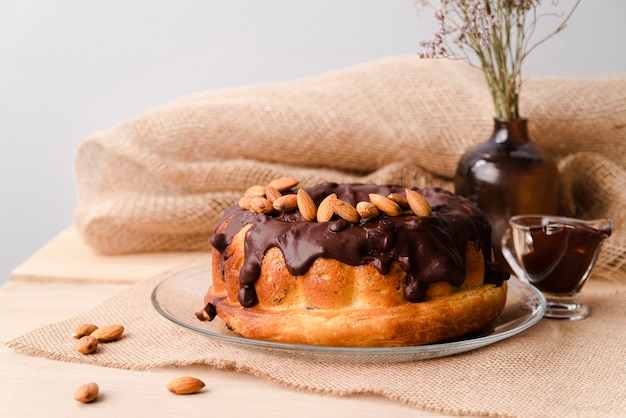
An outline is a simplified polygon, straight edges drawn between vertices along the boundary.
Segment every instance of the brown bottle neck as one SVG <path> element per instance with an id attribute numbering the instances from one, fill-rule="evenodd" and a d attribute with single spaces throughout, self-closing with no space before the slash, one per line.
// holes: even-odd
<path id="1" fill-rule="evenodd" d="M 528 124 L 528 118 L 508 119 L 494 118 L 494 129 L 491 140 L 499 144 L 505 144 L 518 145 L 530 142 L 530 139 L 527 128 Z"/>

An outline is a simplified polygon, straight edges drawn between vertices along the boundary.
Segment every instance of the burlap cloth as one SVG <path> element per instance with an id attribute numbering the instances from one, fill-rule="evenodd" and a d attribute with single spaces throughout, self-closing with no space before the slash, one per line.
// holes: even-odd
<path id="1" fill-rule="evenodd" d="M 108 254 L 148 251 L 208 249 L 211 232 L 223 209 L 237 201 L 245 188 L 285 175 L 296 177 L 306 186 L 323 180 L 379 182 L 449 186 L 459 157 L 469 147 L 488 138 L 492 129 L 492 105 L 480 72 L 461 62 L 398 57 L 282 84 L 250 86 L 187 96 L 84 140 L 76 157 L 78 204 L 75 222 L 85 242 L 97 251 Z M 626 74 L 589 79 L 529 79 L 524 86 L 521 112 L 530 119 L 530 136 L 558 159 L 562 178 L 561 214 L 585 218 L 608 216 L 616 222 L 613 236 L 605 242 L 595 275 L 614 281 L 614 292 L 584 295 L 593 312 L 587 320 L 572 323 L 543 320 L 518 336 L 469 353 L 425 361 L 385 364 L 331 364 L 241 350 L 210 340 L 163 319 L 150 304 L 150 292 L 163 276 L 140 283 L 81 316 L 37 329 L 8 343 L 17 350 L 56 359 L 132 369 L 201 363 L 249 372 L 297 389 L 339 394 L 374 393 L 425 409 L 446 413 L 503 416 L 622 416 L 626 414 L 626 306 L 623 302 L 626 270 Z M 64 336 L 74 325 L 84 322 L 122 322 L 128 329 L 127 337 L 92 356 L 77 354 Z"/>

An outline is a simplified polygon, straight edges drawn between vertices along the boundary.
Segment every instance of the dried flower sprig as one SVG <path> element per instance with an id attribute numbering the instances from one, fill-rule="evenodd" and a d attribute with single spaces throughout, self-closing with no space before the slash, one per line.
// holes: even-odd
<path id="1" fill-rule="evenodd" d="M 430 0 L 414 0 L 420 13 L 426 6 L 434 9 L 439 25 L 439 30 L 432 39 L 419 42 L 425 50 L 419 56 L 428 58 L 441 57 L 461 58 L 482 70 L 494 102 L 496 118 L 516 119 L 520 117 L 519 103 L 522 81 L 522 66 L 526 58 L 535 48 L 563 30 L 581 1 L 577 0 L 565 16 L 554 14 L 538 14 L 537 9 L 541 0 L 441 0 L 437 8 Z M 550 15 L 560 17 L 560 24 L 549 34 L 531 45 L 531 39 L 540 20 Z M 552 3 L 555 7 L 559 1 L 553 0 Z"/>

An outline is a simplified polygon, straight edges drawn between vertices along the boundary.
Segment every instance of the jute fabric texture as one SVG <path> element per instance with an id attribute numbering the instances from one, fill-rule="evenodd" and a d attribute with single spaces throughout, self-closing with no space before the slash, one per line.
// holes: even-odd
<path id="1" fill-rule="evenodd" d="M 304 79 L 277 84 L 249 86 L 195 94 L 169 103 L 86 139 L 77 151 L 76 170 L 78 202 L 75 223 L 85 242 L 99 252 L 107 254 L 153 251 L 209 249 L 209 237 L 224 208 L 237 202 L 245 188 L 283 176 L 297 177 L 305 187 L 321 181 L 395 183 L 419 186 L 436 185 L 452 189 L 453 174 L 460 156 L 470 147 L 487 139 L 493 128 L 493 106 L 481 72 L 461 61 L 420 59 L 410 56 L 389 58 Z M 626 280 L 626 74 L 588 79 L 531 78 L 524 83 L 521 106 L 523 115 L 529 118 L 531 138 L 559 160 L 562 179 L 561 214 L 585 218 L 607 216 L 615 220 L 615 233 L 605 243 L 597 268 L 616 280 Z"/>
<path id="2" fill-rule="evenodd" d="M 623 417 L 626 412 L 626 310 L 624 287 L 604 295 L 585 291 L 583 301 L 590 306 L 592 314 L 583 321 L 566 322 L 543 319 L 532 327 L 513 337 L 474 351 L 447 357 L 408 362 L 363 364 L 359 363 L 318 361 L 265 353 L 224 344 L 177 325 L 161 316 L 151 305 L 151 293 L 157 284 L 179 271 L 140 282 L 91 310 L 69 319 L 41 327 L 10 341 L 8 345 L 17 351 L 57 360 L 137 370 L 159 367 L 198 364 L 253 374 L 294 389 L 344 396 L 358 394 L 375 394 L 422 409 L 446 414 L 507 417 Z M 84 355 L 75 351 L 71 331 L 81 323 L 121 323 L 126 327 L 125 336 L 121 340 L 100 345 L 96 354 Z M 210 276 L 209 266 L 197 266 L 192 273 Z M 197 306 L 188 306 L 190 317 Z M 168 338 L 154 338 L 160 335 Z"/>

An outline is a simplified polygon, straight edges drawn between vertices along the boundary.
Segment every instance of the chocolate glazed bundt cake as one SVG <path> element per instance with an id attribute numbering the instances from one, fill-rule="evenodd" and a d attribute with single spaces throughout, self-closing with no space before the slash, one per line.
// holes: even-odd
<path id="1" fill-rule="evenodd" d="M 297 189 L 297 179 L 281 178 L 265 186 L 252 186 L 237 204 L 226 210 L 211 240 L 213 248 L 213 280 L 204 300 L 205 308 L 196 314 L 199 319 L 210 320 L 217 314 L 234 331 L 248 338 L 296 344 L 363 347 L 422 345 L 459 337 L 485 327 L 501 313 L 506 301 L 508 274 L 492 261 L 491 228 L 480 210 L 468 200 L 439 188 L 409 188 L 397 185 L 347 184 L 323 183 L 313 187 Z"/>

